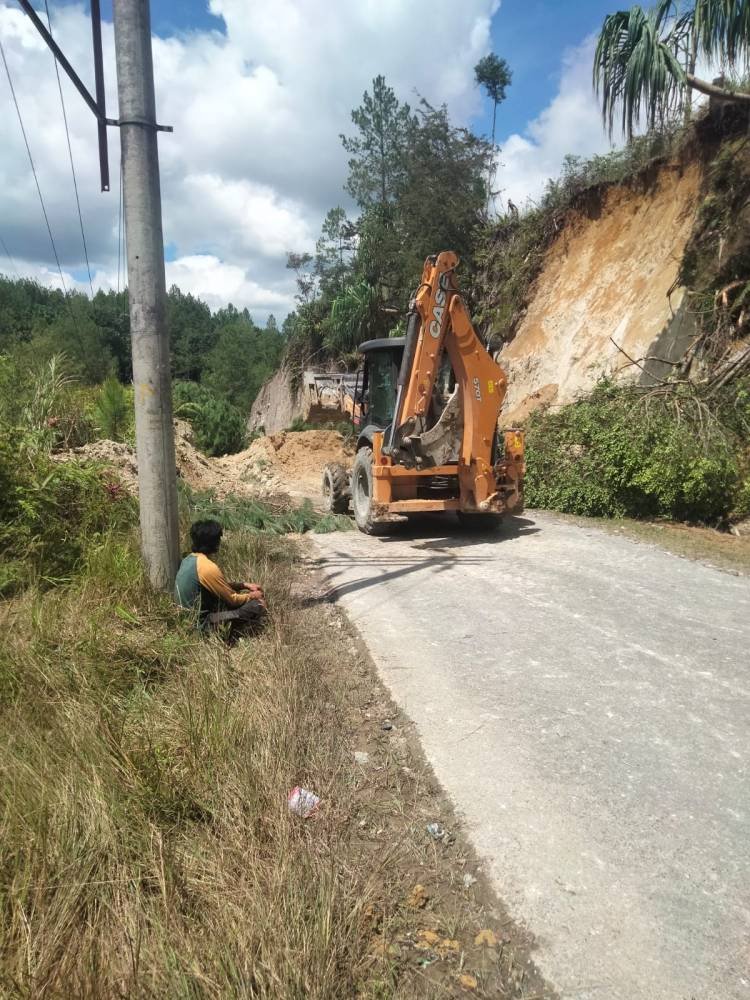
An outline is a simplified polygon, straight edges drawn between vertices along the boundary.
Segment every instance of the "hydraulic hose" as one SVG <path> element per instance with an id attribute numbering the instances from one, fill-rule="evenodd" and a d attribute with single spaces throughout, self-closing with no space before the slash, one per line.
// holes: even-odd
<path id="1" fill-rule="evenodd" d="M 403 395 L 410 378 L 415 355 L 421 320 L 421 315 L 414 304 L 408 316 L 404 349 L 397 384 L 397 395 L 387 448 L 383 449 L 385 453 L 391 453 L 394 444 L 396 429 L 400 425 Z"/>

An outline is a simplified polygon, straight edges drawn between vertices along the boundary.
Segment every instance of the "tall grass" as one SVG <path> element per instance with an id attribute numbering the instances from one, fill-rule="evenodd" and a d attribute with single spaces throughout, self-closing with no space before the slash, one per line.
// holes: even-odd
<path id="1" fill-rule="evenodd" d="M 294 548 L 287 538 L 236 532 L 228 541 L 224 559 L 229 575 L 256 578 L 267 590 L 273 615 L 265 634 L 230 650 L 216 640 L 200 640 L 165 598 L 148 589 L 132 542 L 111 535 L 89 550 L 86 570 L 70 585 L 43 593 L 33 589 L 0 606 L 0 741 L 0 994 L 56 997 L 196 997 L 321 998 L 353 996 L 363 957 L 368 888 L 361 873 L 343 870 L 342 829 L 331 807 L 307 822 L 288 815 L 285 794 L 298 783 L 315 789 L 327 805 L 343 798 L 344 753 L 339 693 L 326 684 L 326 637 L 315 611 L 302 606 L 292 591 Z"/>

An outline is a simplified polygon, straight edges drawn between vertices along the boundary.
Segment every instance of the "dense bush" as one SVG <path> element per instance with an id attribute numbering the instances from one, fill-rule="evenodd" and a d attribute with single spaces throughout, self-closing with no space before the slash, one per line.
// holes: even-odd
<path id="1" fill-rule="evenodd" d="M 224 398 L 215 394 L 208 388 L 193 382 L 178 381 L 174 385 L 173 393 L 174 397 L 175 415 L 188 420 L 194 429 L 196 446 L 207 455 L 216 456 L 233 453 L 242 450 L 246 444 L 247 436 L 245 419 L 240 411 Z"/>
<path id="2" fill-rule="evenodd" d="M 0 593 L 7 594 L 36 578 L 50 583 L 69 578 L 76 570 L 87 552 L 109 531 L 134 519 L 135 504 L 118 483 L 96 466 L 54 462 L 42 451 L 28 449 L 17 429 L 0 426 Z"/>
<path id="3" fill-rule="evenodd" d="M 747 482 L 748 434 L 750 427 L 750 391 L 743 385 L 717 399 L 702 399 L 694 389 L 673 389 L 666 393 L 657 394 L 602 381 L 590 396 L 559 410 L 549 410 L 533 415 L 527 426 L 526 502 L 529 506 L 597 516 L 665 517 L 717 524 L 729 516 L 745 514 L 749 491 Z"/>

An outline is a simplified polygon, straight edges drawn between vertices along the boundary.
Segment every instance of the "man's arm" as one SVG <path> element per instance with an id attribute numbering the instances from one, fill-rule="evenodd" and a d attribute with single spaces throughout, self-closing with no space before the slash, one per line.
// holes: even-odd
<path id="1" fill-rule="evenodd" d="M 197 569 L 200 585 L 217 597 L 230 607 L 238 607 L 253 599 L 254 595 L 250 593 L 239 593 L 235 592 L 216 563 L 201 554 L 198 558 Z"/>

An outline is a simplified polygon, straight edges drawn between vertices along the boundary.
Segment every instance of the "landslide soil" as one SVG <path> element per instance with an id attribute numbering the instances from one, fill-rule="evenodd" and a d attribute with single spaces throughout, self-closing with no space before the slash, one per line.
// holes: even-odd
<path id="1" fill-rule="evenodd" d="M 223 475 L 241 483 L 271 492 L 282 492 L 301 498 L 319 499 L 323 467 L 329 462 L 338 462 L 346 466 L 351 465 L 354 449 L 338 432 L 327 430 L 310 430 L 299 432 L 286 431 L 256 439 L 245 451 L 216 460 L 217 467 Z"/>
<path id="2" fill-rule="evenodd" d="M 258 438 L 243 452 L 218 458 L 208 458 L 195 447 L 189 423 L 177 420 L 175 424 L 175 453 L 178 476 L 196 492 L 211 491 L 220 499 L 230 495 L 261 498 L 286 494 L 297 499 L 319 500 L 323 466 L 330 462 L 351 463 L 352 451 L 341 435 L 333 431 L 316 430 L 296 432 L 289 431 Z M 137 463 L 134 449 L 123 443 L 106 440 L 100 440 L 54 456 L 59 460 L 91 460 L 101 462 L 113 469 L 128 491 L 137 495 Z"/>
<path id="3" fill-rule="evenodd" d="M 503 415 L 506 422 L 523 421 L 530 411 L 543 403 L 565 404 L 591 389 L 600 375 L 625 370 L 630 363 L 616 344 L 634 358 L 643 358 L 680 306 L 685 290 L 677 285 L 680 262 L 692 230 L 700 191 L 701 170 L 698 165 L 667 164 L 648 188 L 617 186 L 605 193 L 597 212 L 574 214 L 550 248 L 517 335 L 502 350 L 499 358 L 510 379 Z M 640 371 L 632 365 L 627 371 L 636 378 Z"/>

